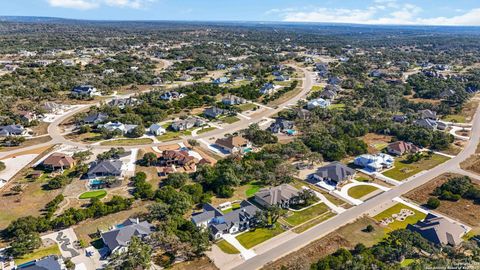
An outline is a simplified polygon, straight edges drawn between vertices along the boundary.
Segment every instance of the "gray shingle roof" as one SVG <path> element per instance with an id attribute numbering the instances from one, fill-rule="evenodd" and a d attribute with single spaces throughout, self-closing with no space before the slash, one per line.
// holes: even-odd
<path id="1" fill-rule="evenodd" d="M 408 224 L 407 229 L 417 232 L 432 243 L 443 245 L 448 245 L 456 246 L 462 242 L 462 237 L 466 230 L 461 226 L 457 224 L 453 223 L 442 217 L 438 217 L 429 213 L 426 218 L 422 221 L 420 221 L 413 225 Z"/>
<path id="2" fill-rule="evenodd" d="M 355 174 L 355 170 L 339 162 L 333 162 L 325 166 L 318 168 L 316 173 L 315 174 L 324 179 L 327 179 L 332 180 L 336 182 L 341 182 L 348 178 L 350 176 L 354 174 Z"/>
<path id="3" fill-rule="evenodd" d="M 117 175 L 121 174 L 121 170 L 123 163 L 122 161 L 118 160 L 105 160 L 93 164 L 90 169 L 89 168 L 88 174 L 96 174 L 113 175 Z"/>
<path id="4" fill-rule="evenodd" d="M 147 221 L 139 222 L 138 223 L 134 220 L 130 219 L 123 223 L 123 227 L 118 228 L 102 234 L 101 236 L 106 246 L 112 251 L 119 247 L 127 246 L 132 237 L 135 236 L 141 238 L 145 237 L 149 235 L 153 232 L 151 224 Z"/>
<path id="5" fill-rule="evenodd" d="M 60 270 L 63 268 L 62 267 L 58 261 L 58 258 L 55 256 L 49 256 L 38 260 L 32 264 L 20 267 L 17 269 L 28 270 Z"/>
<path id="6" fill-rule="evenodd" d="M 255 198 L 263 201 L 270 205 L 276 205 L 283 202 L 288 201 L 295 197 L 299 194 L 299 191 L 295 188 L 288 184 L 284 184 L 274 187 L 266 188 L 262 189 L 255 194 Z"/>

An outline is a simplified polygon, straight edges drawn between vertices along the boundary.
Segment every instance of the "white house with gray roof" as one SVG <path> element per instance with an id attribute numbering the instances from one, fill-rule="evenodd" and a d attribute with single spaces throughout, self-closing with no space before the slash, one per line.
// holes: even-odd
<path id="1" fill-rule="evenodd" d="M 339 162 L 333 162 L 325 166 L 318 168 L 316 172 L 312 174 L 312 178 L 319 181 L 332 182 L 336 184 L 343 183 L 341 182 L 347 181 L 353 178 L 356 172 L 355 170 Z"/>
<path id="2" fill-rule="evenodd" d="M 144 239 L 150 235 L 153 231 L 153 225 L 146 221 L 141 222 L 137 219 L 127 219 L 126 221 L 119 225 L 114 229 L 107 232 L 101 234 L 101 238 L 105 245 L 109 249 L 111 254 L 120 252 L 121 253 L 126 251 L 131 240 L 134 236 L 139 238 Z"/>

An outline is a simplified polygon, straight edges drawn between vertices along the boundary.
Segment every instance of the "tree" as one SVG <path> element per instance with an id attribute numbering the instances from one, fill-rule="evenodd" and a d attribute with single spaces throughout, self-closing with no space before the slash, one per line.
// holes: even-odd
<path id="1" fill-rule="evenodd" d="M 175 188 L 177 189 L 180 188 L 185 185 L 185 184 L 189 179 L 189 177 L 187 173 L 172 173 L 167 176 L 167 179 L 164 180 L 164 184 L 166 185 L 170 185 Z"/>
<path id="2" fill-rule="evenodd" d="M 145 133 L 145 127 L 143 125 L 139 125 L 137 126 L 131 130 L 126 134 L 127 137 L 136 138 L 142 137 Z"/>
<path id="3" fill-rule="evenodd" d="M 137 237 L 133 236 L 128 245 L 126 252 L 120 253 L 116 253 L 111 257 L 109 268 L 117 270 L 130 270 L 149 269 L 151 264 L 152 249 L 150 245 L 144 242 Z"/>
<path id="4" fill-rule="evenodd" d="M 23 190 L 22 186 L 19 184 L 14 185 L 11 189 L 11 191 L 17 194 L 21 193 Z"/>
<path id="5" fill-rule="evenodd" d="M 434 197 L 430 197 L 427 202 L 427 206 L 431 209 L 435 209 L 439 207 L 441 202 L 440 201 L 438 198 Z"/>
<path id="6" fill-rule="evenodd" d="M 282 210 L 280 207 L 276 206 L 272 206 L 263 211 L 258 211 L 255 215 L 256 226 L 259 227 L 266 227 L 264 228 L 272 227 L 274 226 L 281 214 Z"/>
<path id="7" fill-rule="evenodd" d="M 2 171 L 6 169 L 6 166 L 4 162 L 0 161 L 0 171 Z"/>
<path id="8" fill-rule="evenodd" d="M 63 187 L 70 183 L 71 179 L 64 175 L 58 175 L 48 181 L 46 185 L 47 189 L 53 190 L 54 189 L 58 189 Z"/>
<path id="9" fill-rule="evenodd" d="M 141 161 L 142 165 L 147 166 L 154 166 L 156 163 L 157 162 L 157 158 L 156 154 L 152 152 L 147 152 L 149 153 L 145 153 Z"/>
<path id="10" fill-rule="evenodd" d="M 369 224 L 365 229 L 366 232 L 372 232 L 376 229 L 372 226 L 374 225 Z"/>
<path id="11" fill-rule="evenodd" d="M 26 233 L 22 233 L 17 236 L 11 244 L 11 245 L 8 251 L 14 257 L 19 257 L 24 255 L 30 253 L 41 246 L 41 240 L 39 234 L 36 232 L 30 232 Z"/>
<path id="12" fill-rule="evenodd" d="M 88 160 L 93 153 L 91 151 L 88 150 L 84 151 L 74 152 L 73 157 L 77 162 L 82 163 Z"/>
<path id="13" fill-rule="evenodd" d="M 190 146 L 195 147 L 200 145 L 198 141 L 194 139 L 188 139 L 188 141 L 187 141 Z"/>

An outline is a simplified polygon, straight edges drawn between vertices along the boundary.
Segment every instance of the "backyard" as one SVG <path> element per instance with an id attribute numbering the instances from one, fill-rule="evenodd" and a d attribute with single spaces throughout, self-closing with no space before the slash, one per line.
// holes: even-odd
<path id="1" fill-rule="evenodd" d="M 384 172 L 383 175 L 391 178 L 397 180 L 404 180 L 422 171 L 431 169 L 442 163 L 444 163 L 451 158 L 441 155 L 437 154 L 433 154 L 429 157 L 426 157 L 416 162 L 410 163 L 406 162 L 406 157 L 399 158 L 395 159 L 394 168 Z"/>
<path id="2" fill-rule="evenodd" d="M 275 228 L 258 228 L 254 230 L 243 233 L 236 237 L 236 238 L 245 248 L 249 249 L 263 242 L 280 234 L 284 232 L 284 230 L 279 223 L 276 223 L 274 227 Z"/>
<path id="3" fill-rule="evenodd" d="M 402 221 L 395 219 L 383 229 L 387 232 L 394 231 L 394 230 L 406 228 L 407 224 L 415 224 L 417 221 L 422 220 L 426 217 L 426 214 L 405 205 L 401 203 L 397 203 L 379 214 L 373 217 L 373 218 L 379 222 L 383 220 L 388 218 L 392 218 L 392 215 L 398 214 L 404 209 L 413 211 L 414 214 L 406 217 L 405 220 Z"/>
<path id="4" fill-rule="evenodd" d="M 350 188 L 348 191 L 348 195 L 353 198 L 358 199 L 359 199 L 377 190 L 378 188 L 368 185 L 358 185 L 360 186 L 355 186 Z"/>

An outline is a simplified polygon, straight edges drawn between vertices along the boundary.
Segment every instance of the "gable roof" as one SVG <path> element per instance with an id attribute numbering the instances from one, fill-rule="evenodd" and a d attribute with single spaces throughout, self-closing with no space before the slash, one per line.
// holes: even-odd
<path id="1" fill-rule="evenodd" d="M 450 244 L 449 245 L 455 246 L 462 242 L 462 237 L 466 230 L 461 226 L 459 224 L 453 223 L 442 217 L 438 217 L 429 213 L 426 218 L 422 221 L 418 221 L 416 224 L 407 226 L 407 229 L 417 232 L 432 243 L 444 245 Z"/>
<path id="2" fill-rule="evenodd" d="M 72 166 L 75 162 L 75 160 L 71 157 L 65 154 L 61 153 L 53 153 L 43 161 L 43 164 L 49 166 L 55 167 Z"/>
<path id="3" fill-rule="evenodd" d="M 315 174 L 324 179 L 324 178 L 332 180 L 336 182 L 340 182 L 345 180 L 346 179 L 350 176 L 355 174 L 355 170 L 339 162 L 333 162 L 325 166 L 318 168 Z"/>
<path id="4" fill-rule="evenodd" d="M 229 149 L 232 149 L 236 147 L 240 147 L 244 145 L 248 144 L 248 140 L 240 136 L 229 136 L 231 137 L 221 138 L 217 139 L 214 143 L 218 145 Z"/>
<path id="5" fill-rule="evenodd" d="M 97 123 L 102 122 L 108 119 L 108 115 L 104 113 L 93 113 L 95 114 L 91 114 L 86 117 L 85 117 L 83 121 L 86 123 Z"/>
<path id="6" fill-rule="evenodd" d="M 30 263 L 25 264 L 24 266 L 18 267 L 18 269 L 27 270 L 59 270 L 63 269 L 56 256 L 52 255 L 51 255 L 35 261 L 30 264 Z"/>
<path id="7" fill-rule="evenodd" d="M 292 186 L 288 184 L 284 184 L 274 187 L 266 188 L 259 190 L 255 195 L 255 199 L 260 199 L 270 205 L 275 205 L 281 203 L 285 201 L 288 201 L 295 197 L 299 194 L 298 190 Z"/>
<path id="8" fill-rule="evenodd" d="M 127 246 L 132 237 L 136 236 L 141 238 L 149 235 L 153 232 L 152 227 L 150 223 L 146 221 L 140 222 L 130 219 L 123 223 L 121 227 L 102 234 L 102 238 L 105 244 L 112 251 L 119 247 Z"/>
<path id="9" fill-rule="evenodd" d="M 123 163 L 122 161 L 118 160 L 106 160 L 102 161 L 92 164 L 88 172 L 88 174 L 104 174 L 117 175 L 121 174 L 121 170 Z"/>
<path id="10" fill-rule="evenodd" d="M 410 151 L 416 151 L 420 150 L 418 147 L 411 143 L 409 143 L 402 141 L 395 141 L 397 142 L 393 142 L 388 145 L 388 149 L 391 150 L 401 153 L 404 153 Z"/>

